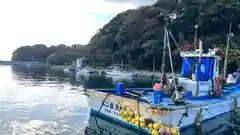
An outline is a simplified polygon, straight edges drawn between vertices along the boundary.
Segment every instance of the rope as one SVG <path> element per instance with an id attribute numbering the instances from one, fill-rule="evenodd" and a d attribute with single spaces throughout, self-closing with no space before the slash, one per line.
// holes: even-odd
<path id="1" fill-rule="evenodd" d="M 174 43 L 179 50 L 181 54 L 182 52 L 178 44 L 172 34 L 170 30 L 168 30 L 169 35 L 170 35 L 173 40 Z M 185 57 L 182 58 L 185 60 L 186 60 L 186 62 L 190 69 L 191 69 L 191 67 L 189 63 Z"/>
<path id="2" fill-rule="evenodd" d="M 98 130 L 99 128 L 100 135 L 103 134 L 102 131 L 102 130 L 98 122 L 97 117 L 98 116 L 93 117 L 95 118 L 96 123 Z"/>
<path id="3" fill-rule="evenodd" d="M 187 109 L 189 108 L 186 108 L 186 110 L 182 115 L 180 120 L 178 124 L 178 126 L 179 128 L 182 123 L 183 117 L 185 117 L 183 116 L 188 117 L 188 110 Z"/>
<path id="4" fill-rule="evenodd" d="M 231 39 L 230 39 L 234 47 L 237 51 L 240 55 L 240 52 L 236 46 L 233 40 Z"/>
<path id="5" fill-rule="evenodd" d="M 98 117 L 101 110 L 107 98 L 110 94 L 109 92 L 105 97 L 97 113 L 95 117 L 96 124 L 99 130 L 100 134 L 102 134 L 102 131 L 98 123 L 97 117 Z"/>
<path id="6" fill-rule="evenodd" d="M 105 97 L 98 111 L 96 116 L 98 117 L 101 110 L 107 98 L 110 94 L 109 92 Z"/>

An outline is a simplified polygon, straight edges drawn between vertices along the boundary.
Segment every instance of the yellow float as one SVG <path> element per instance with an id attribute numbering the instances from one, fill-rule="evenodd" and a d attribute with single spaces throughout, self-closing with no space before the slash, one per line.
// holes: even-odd
<path id="1" fill-rule="evenodd" d="M 148 128 L 150 131 L 153 130 L 153 124 L 151 122 L 148 126 Z"/>
<path id="2" fill-rule="evenodd" d="M 158 130 L 159 130 L 159 126 L 160 127 L 158 123 L 154 123 L 153 125 L 153 129 Z"/>
<path id="3" fill-rule="evenodd" d="M 152 135 L 159 135 L 159 134 L 158 130 L 154 130 L 156 129 L 152 130 Z"/>
<path id="4" fill-rule="evenodd" d="M 163 135 L 167 133 L 167 134 L 176 135 L 180 135 L 180 131 L 178 127 L 174 127 L 170 125 L 166 125 L 162 122 L 158 123 L 159 122 L 150 123 L 146 123 L 146 120 L 142 117 L 139 116 L 137 112 L 132 110 L 128 108 L 125 108 L 120 111 L 120 116 L 124 121 L 128 123 L 142 128 L 145 129 L 147 128 L 152 134 L 153 135 Z"/>

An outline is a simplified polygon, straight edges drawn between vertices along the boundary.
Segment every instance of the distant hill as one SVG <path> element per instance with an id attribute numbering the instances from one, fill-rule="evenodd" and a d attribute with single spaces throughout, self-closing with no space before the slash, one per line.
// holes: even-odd
<path id="1" fill-rule="evenodd" d="M 96 57 L 100 59 L 117 62 L 124 60 L 124 63 L 129 63 L 136 67 L 147 68 L 152 68 L 152 60 L 154 56 L 156 60 L 156 68 L 160 68 L 164 33 L 164 28 L 165 24 L 164 15 L 172 16 L 176 17 L 171 22 L 169 26 L 175 38 L 178 42 L 180 46 L 184 44 L 192 43 L 194 38 L 194 25 L 199 23 L 199 30 L 198 35 L 203 37 L 204 41 L 204 48 L 212 48 L 213 45 L 225 47 L 226 43 L 226 35 L 228 31 L 230 21 L 233 21 L 232 31 L 235 35 L 232 40 L 237 44 L 240 44 L 239 36 L 240 28 L 239 30 L 240 18 L 240 6 L 237 0 L 222 1 L 218 0 L 181 0 L 181 2 L 172 0 L 159 0 L 158 2 L 150 6 L 144 6 L 134 10 L 128 10 L 119 14 L 115 17 L 94 35 L 89 44 Z M 179 55 L 175 55 L 174 58 L 176 68 L 180 68 L 179 61 L 180 63 Z M 172 48 L 173 50 L 177 47 L 171 42 Z M 240 56 L 240 54 L 236 55 Z"/>
<path id="2" fill-rule="evenodd" d="M 114 63 L 122 63 L 127 64 L 131 67 L 145 69 L 152 69 L 153 62 L 154 58 L 156 62 L 155 66 L 158 70 L 161 64 L 161 60 L 164 32 L 163 30 L 165 25 L 164 14 L 172 18 L 169 27 L 173 35 L 180 46 L 187 44 L 192 43 L 194 38 L 194 28 L 195 24 L 199 24 L 199 28 L 198 35 L 204 38 L 204 48 L 211 48 L 214 46 L 226 47 L 226 36 L 228 32 L 230 22 L 232 22 L 232 31 L 234 35 L 232 38 L 237 47 L 240 43 L 240 5 L 237 0 L 180 0 L 160 0 L 151 6 L 143 6 L 138 9 L 128 10 L 117 15 L 95 34 L 91 39 L 88 45 L 78 50 L 82 50 L 86 49 L 85 51 L 81 51 L 81 55 L 84 55 L 89 58 L 89 62 L 94 64 L 99 63 L 104 63 L 105 66 Z M 179 69 L 182 66 L 178 63 L 182 61 L 177 52 L 173 57 L 174 61 L 174 66 Z M 72 59 L 76 57 L 71 57 L 71 51 L 74 53 L 74 49 L 70 51 L 57 52 L 58 54 L 68 52 L 70 53 L 64 55 Z M 240 54 L 236 53 L 236 49 L 231 46 L 235 51 L 230 55 L 235 54 L 235 56 L 231 59 L 239 59 Z M 44 54 L 38 54 L 43 55 L 42 60 L 46 61 L 48 56 Z M 171 40 L 172 50 L 176 49 L 176 47 Z M 18 59 L 20 57 L 13 56 L 13 59 Z M 59 58 L 64 59 L 59 56 L 55 60 Z M 56 62 L 59 64 L 63 62 Z M 27 56 L 30 52 L 26 54 Z"/>

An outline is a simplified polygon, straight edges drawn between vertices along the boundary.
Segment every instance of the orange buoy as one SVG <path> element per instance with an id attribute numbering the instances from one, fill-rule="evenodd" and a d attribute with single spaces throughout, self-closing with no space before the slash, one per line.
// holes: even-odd
<path id="1" fill-rule="evenodd" d="M 161 84 L 159 83 L 155 83 L 153 87 L 153 90 L 160 90 L 161 88 Z"/>

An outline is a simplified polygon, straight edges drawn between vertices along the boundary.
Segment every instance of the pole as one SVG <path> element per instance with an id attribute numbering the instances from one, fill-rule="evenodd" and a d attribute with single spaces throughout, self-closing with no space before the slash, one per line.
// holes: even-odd
<path id="1" fill-rule="evenodd" d="M 198 24 L 196 24 L 195 27 L 195 32 L 194 41 L 195 49 L 197 49 L 197 42 L 198 38 L 197 40 L 198 33 L 197 35 L 198 31 Z"/>
<path id="2" fill-rule="evenodd" d="M 167 44 L 169 56 L 171 69 L 172 73 L 172 77 L 175 90 L 177 90 L 175 76 L 173 67 L 173 63 L 171 54 L 171 50 L 169 40 L 169 30 L 168 32 L 167 28 L 165 28 L 166 38 L 167 43 L 165 44 Z"/>
<path id="3" fill-rule="evenodd" d="M 200 55 L 199 58 L 199 63 L 200 65 L 201 61 L 203 50 L 203 41 L 201 39 L 199 42 Z"/>
<path id="4" fill-rule="evenodd" d="M 129 64 L 128 62 L 128 67 L 130 70 L 131 66 L 131 55 L 129 51 L 128 54 L 128 60 Z"/>
<path id="5" fill-rule="evenodd" d="M 166 53 L 165 55 L 166 51 L 165 53 L 166 47 L 166 41 L 167 43 L 166 38 L 166 26 L 164 32 L 165 30 L 164 39 L 163 53 L 162 58 L 161 70 L 162 76 L 164 74 L 165 64 L 165 57 Z"/>
<path id="6" fill-rule="evenodd" d="M 198 64 L 201 64 L 201 60 L 203 51 L 203 44 L 202 40 L 199 40 L 199 45 L 200 53 L 199 60 Z M 198 96 L 199 94 L 200 86 L 199 85 L 200 83 L 198 79 L 197 74 L 194 76 L 196 76 L 197 82 L 197 88 L 195 96 Z M 199 69 L 197 66 L 196 70 L 197 72 L 195 73 L 197 73 Z"/>
<path id="7" fill-rule="evenodd" d="M 155 56 L 153 56 L 153 74 L 155 71 Z"/>
<path id="8" fill-rule="evenodd" d="M 227 72 L 226 74 L 227 70 L 227 63 L 228 59 L 227 56 L 228 58 L 229 45 L 231 33 L 232 26 L 232 22 L 230 22 L 229 31 L 228 33 L 227 46 L 225 54 L 224 68 L 223 72 L 224 70 L 224 79 L 226 79 L 226 76 Z"/>

